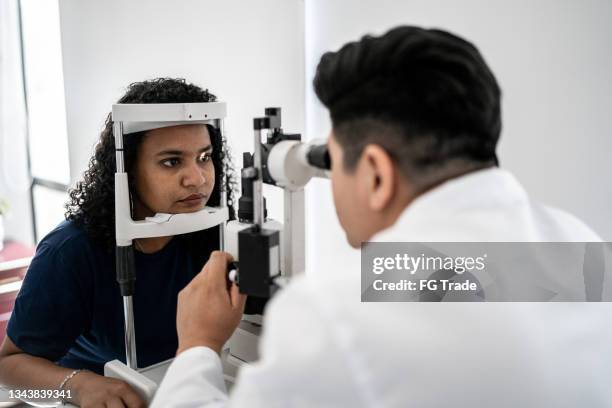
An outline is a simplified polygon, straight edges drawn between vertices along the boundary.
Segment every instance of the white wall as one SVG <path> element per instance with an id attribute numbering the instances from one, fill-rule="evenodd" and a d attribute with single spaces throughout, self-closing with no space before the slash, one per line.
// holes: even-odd
<path id="1" fill-rule="evenodd" d="M 253 150 L 252 118 L 262 115 L 266 106 L 282 106 L 283 126 L 288 131 L 304 129 L 304 91 L 303 0 L 263 0 L 255 3 L 236 0 L 187 0 L 173 3 L 164 0 L 110 1 L 85 2 L 78 0 L 61 0 L 60 5 L 66 104 L 72 181 L 78 180 L 87 164 L 108 112 L 130 83 L 161 76 L 182 77 L 211 91 L 228 104 L 228 118 L 225 125 L 237 166 L 241 165 L 241 152 Z M 282 216 L 282 195 L 278 193 L 268 199 L 271 214 Z"/>
<path id="2" fill-rule="evenodd" d="M 612 102 L 612 83 L 609 79 L 612 68 L 612 28 L 610 21 L 612 2 L 604 0 L 489 1 L 485 0 L 412 0 L 408 1 L 376 0 L 309 0 L 305 8 L 307 128 L 308 137 L 327 135 L 330 126 L 327 114 L 313 95 L 311 83 L 318 60 L 323 52 L 337 49 L 346 42 L 355 40 L 367 33 L 381 34 L 396 25 L 409 24 L 446 29 L 467 38 L 479 48 L 496 75 L 504 92 L 503 107 L 504 128 L 498 152 L 502 166 L 512 171 L 535 198 L 573 213 L 584 220 L 607 240 L 612 240 L 612 159 L 612 127 L 610 121 Z M 309 187 L 308 207 L 311 223 L 308 260 L 313 273 L 348 264 L 359 268 L 359 252 L 350 250 L 344 239 L 333 209 L 328 183 L 319 182 Z"/>
<path id="3" fill-rule="evenodd" d="M 253 3 L 240 1 L 182 1 L 179 8 L 161 0 L 87 2 L 60 0 L 71 173 L 72 181 L 78 179 L 86 164 L 107 112 L 129 82 L 160 76 L 182 76 L 213 91 L 229 104 L 228 132 L 236 158 L 244 150 L 251 150 L 251 118 L 261 114 L 265 105 L 283 106 L 284 126 L 289 131 L 304 131 L 308 138 L 325 137 L 330 128 L 327 116 L 312 93 L 311 80 L 320 55 L 366 33 L 381 33 L 401 23 L 440 27 L 460 34 L 476 44 L 496 74 L 504 92 L 503 108 L 504 126 L 499 151 L 502 165 L 514 172 L 534 198 L 570 211 L 586 221 L 607 240 L 612 240 L 612 219 L 607 208 L 612 201 L 612 184 L 605 179 L 611 171 L 612 142 L 607 114 L 612 103 L 612 83 L 605 74 L 612 71 L 612 56 L 610 50 L 612 3 L 605 0 L 557 0 L 503 2 L 434 0 L 422 1 L 361 0 L 358 7 L 351 0 L 266 0 Z M 328 181 L 313 181 L 307 188 L 308 270 L 320 271 L 346 263 L 358 264 L 358 252 L 349 249 L 334 213 Z M 280 212 L 280 194 L 269 199 L 273 215 Z"/>

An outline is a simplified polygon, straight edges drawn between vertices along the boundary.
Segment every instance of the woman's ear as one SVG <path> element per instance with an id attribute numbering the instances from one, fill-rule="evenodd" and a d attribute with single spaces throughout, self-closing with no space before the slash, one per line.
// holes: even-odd
<path id="1" fill-rule="evenodd" d="M 382 211 L 388 207 L 396 193 L 397 173 L 392 159 L 385 149 L 378 145 L 374 144 L 370 144 L 365 147 L 362 155 L 362 159 L 364 167 L 365 182 L 368 196 L 367 201 L 368 205 L 372 211 Z"/>

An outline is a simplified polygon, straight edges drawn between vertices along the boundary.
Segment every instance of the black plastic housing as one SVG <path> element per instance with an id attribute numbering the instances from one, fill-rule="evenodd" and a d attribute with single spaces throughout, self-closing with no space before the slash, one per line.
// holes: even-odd
<path id="1" fill-rule="evenodd" d="M 116 246 L 116 279 L 119 284 L 122 297 L 123 296 L 133 296 L 135 291 L 135 282 L 136 278 L 135 269 L 133 245 L 127 246 Z"/>

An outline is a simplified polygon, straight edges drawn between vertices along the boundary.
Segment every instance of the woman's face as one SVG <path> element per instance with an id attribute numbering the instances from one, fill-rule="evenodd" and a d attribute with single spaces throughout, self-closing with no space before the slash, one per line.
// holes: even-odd
<path id="1" fill-rule="evenodd" d="M 202 209 L 211 195 L 215 181 L 215 172 L 212 159 L 212 146 L 208 128 L 204 125 L 181 125 L 147 131 L 138 149 L 135 170 L 135 180 L 136 194 L 134 202 L 134 217 L 139 219 L 159 213 L 181 213 L 194 212 Z"/>

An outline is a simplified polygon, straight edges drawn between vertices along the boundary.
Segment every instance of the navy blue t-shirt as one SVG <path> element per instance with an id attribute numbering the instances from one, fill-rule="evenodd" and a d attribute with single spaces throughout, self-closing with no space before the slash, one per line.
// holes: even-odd
<path id="1" fill-rule="evenodd" d="M 7 335 L 20 349 L 29 354 L 45 358 L 68 368 L 84 368 L 102 374 L 104 364 L 114 358 L 125 362 L 124 325 L 122 300 L 115 274 L 115 255 L 92 241 L 83 228 L 70 221 L 65 221 L 40 242 L 15 303 L 14 309 L 7 328 Z M 178 292 L 199 272 L 213 250 L 218 249 L 218 228 L 207 230 L 208 241 L 197 245 L 204 250 L 195 251 L 188 235 L 175 236 L 161 251 L 150 254 L 135 251 L 135 264 L 137 276 L 133 300 L 138 367 L 144 367 L 174 357 L 177 347 L 176 316 Z"/>

